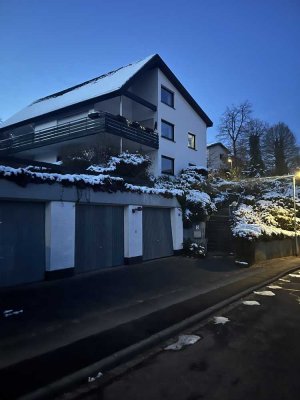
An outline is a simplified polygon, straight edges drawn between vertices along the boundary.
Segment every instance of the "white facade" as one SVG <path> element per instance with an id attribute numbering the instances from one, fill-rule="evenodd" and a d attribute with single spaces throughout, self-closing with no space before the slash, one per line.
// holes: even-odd
<path id="1" fill-rule="evenodd" d="M 176 175 L 179 171 L 191 165 L 200 165 L 206 167 L 206 124 L 183 97 L 162 72 L 158 69 L 158 98 L 157 121 L 158 130 L 160 137 L 160 143 L 157 158 L 157 174 L 161 174 L 161 156 L 165 156 L 174 159 L 174 171 Z M 161 136 L 161 121 L 163 120 L 174 125 L 174 141 L 169 140 Z M 161 102 L 161 85 L 174 93 L 174 108 L 171 107 Z M 196 146 L 195 150 L 188 147 L 188 132 L 196 136 Z"/>

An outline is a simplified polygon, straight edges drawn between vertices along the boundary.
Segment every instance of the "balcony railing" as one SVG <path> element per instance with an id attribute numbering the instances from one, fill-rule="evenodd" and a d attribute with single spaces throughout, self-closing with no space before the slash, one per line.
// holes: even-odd
<path id="1" fill-rule="evenodd" d="M 75 139 L 91 135 L 99 134 L 107 132 L 132 141 L 157 149 L 159 144 L 158 139 L 158 135 L 153 131 L 133 126 L 127 123 L 126 120 L 108 113 L 101 112 L 96 119 L 86 118 L 75 120 L 71 122 L 40 130 L 22 135 L 14 136 L 12 133 L 9 138 L 0 140 L 0 154 L 11 154 L 26 150 Z"/>

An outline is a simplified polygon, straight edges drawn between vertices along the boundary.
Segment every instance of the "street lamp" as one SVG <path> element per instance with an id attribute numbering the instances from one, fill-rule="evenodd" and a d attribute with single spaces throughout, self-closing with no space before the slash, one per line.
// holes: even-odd
<path id="1" fill-rule="evenodd" d="M 232 167 L 233 161 L 231 157 L 228 157 L 228 161 L 230 164 L 230 169 L 232 169 Z"/>
<path id="2" fill-rule="evenodd" d="M 297 233 L 297 226 L 296 207 L 296 180 L 297 178 L 300 179 L 300 171 L 297 171 L 293 176 L 293 197 L 294 215 L 294 224 L 295 242 L 295 246 L 296 256 L 300 255 L 299 254 L 298 238 Z"/>

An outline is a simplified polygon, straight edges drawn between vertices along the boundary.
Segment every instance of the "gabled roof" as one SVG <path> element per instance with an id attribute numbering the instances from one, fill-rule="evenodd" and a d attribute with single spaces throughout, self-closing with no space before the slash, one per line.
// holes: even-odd
<path id="1" fill-rule="evenodd" d="M 211 143 L 207 145 L 207 148 L 210 148 L 215 146 L 219 146 L 223 147 L 226 151 L 230 152 L 230 151 L 223 143 L 219 142 L 213 142 L 215 143 Z"/>
<path id="2" fill-rule="evenodd" d="M 37 100 L 12 116 L 2 124 L 0 130 L 10 127 L 15 127 L 39 120 L 43 117 L 53 115 L 60 111 L 65 111 L 80 106 L 86 105 L 102 99 L 120 95 L 132 85 L 134 79 L 142 74 L 146 70 L 157 67 L 161 69 L 172 83 L 204 121 L 207 126 L 212 126 L 212 122 L 163 61 L 157 53 L 139 61 L 120 68 L 80 84 Z"/>

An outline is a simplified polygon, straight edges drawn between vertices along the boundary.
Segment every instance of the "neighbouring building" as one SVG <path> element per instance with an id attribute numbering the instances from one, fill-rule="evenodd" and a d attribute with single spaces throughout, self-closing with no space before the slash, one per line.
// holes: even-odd
<path id="1" fill-rule="evenodd" d="M 118 152 L 126 150 L 133 152 L 137 151 L 149 155 L 152 161 L 152 172 L 156 177 L 162 173 L 172 175 L 191 165 L 206 165 L 206 128 L 212 126 L 212 122 L 202 109 L 183 86 L 159 55 L 155 54 L 135 63 L 120 68 L 85 82 L 37 100 L 4 122 L 0 130 L 0 156 L 8 155 L 22 158 L 53 163 L 58 161 L 63 153 L 70 147 L 96 144 Z"/>
<path id="2" fill-rule="evenodd" d="M 207 145 L 207 165 L 210 170 L 216 170 L 227 169 L 231 168 L 231 163 L 230 150 L 224 145 L 220 142 L 215 142 L 217 143 L 212 143 Z"/>

